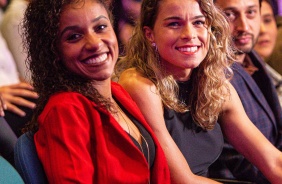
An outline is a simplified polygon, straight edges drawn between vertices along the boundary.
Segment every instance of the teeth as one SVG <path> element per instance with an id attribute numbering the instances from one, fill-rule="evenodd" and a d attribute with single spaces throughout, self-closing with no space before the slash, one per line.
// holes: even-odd
<path id="1" fill-rule="evenodd" d="M 92 58 L 86 61 L 85 63 L 87 64 L 91 64 L 98 63 L 102 62 L 107 59 L 107 53 L 105 53 L 103 54 L 98 56 L 94 58 Z"/>
<path id="2" fill-rule="evenodd" d="M 184 52 L 193 52 L 197 51 L 197 46 L 193 46 L 195 47 L 190 47 L 180 48 L 177 50 Z"/>

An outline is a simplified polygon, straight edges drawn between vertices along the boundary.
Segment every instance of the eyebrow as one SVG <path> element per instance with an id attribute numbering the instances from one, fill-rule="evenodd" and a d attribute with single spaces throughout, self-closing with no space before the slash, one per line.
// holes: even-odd
<path id="1" fill-rule="evenodd" d="M 182 19 L 178 16 L 174 16 L 166 18 L 164 20 L 179 19 Z M 199 16 L 195 16 L 191 19 L 195 20 L 193 19 L 205 18 L 207 18 L 203 15 L 197 15 Z"/>
<path id="2" fill-rule="evenodd" d="M 71 25 L 73 26 L 68 26 L 64 28 L 60 34 L 61 37 L 66 31 L 71 30 L 77 29 L 79 26 L 75 25 Z M 105 19 L 110 20 L 106 17 L 107 16 L 101 15 L 91 21 L 93 23 L 99 21 L 101 19 Z"/>
<path id="3" fill-rule="evenodd" d="M 231 7 L 233 6 L 222 9 L 225 11 L 230 10 L 238 10 L 238 8 L 236 7 Z M 246 8 L 249 9 L 260 7 L 256 5 L 251 5 Z"/>

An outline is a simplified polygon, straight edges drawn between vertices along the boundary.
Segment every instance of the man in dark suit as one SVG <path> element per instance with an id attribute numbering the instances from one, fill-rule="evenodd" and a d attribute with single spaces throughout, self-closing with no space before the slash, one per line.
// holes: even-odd
<path id="1" fill-rule="evenodd" d="M 260 57 L 252 50 L 257 40 L 260 29 L 260 10 L 261 0 L 214 0 L 215 4 L 224 11 L 229 20 L 234 44 L 237 49 L 236 56 L 237 62 L 233 66 L 234 76 L 231 82 L 237 91 L 239 95 L 245 110 L 250 119 L 272 144 L 280 150 L 282 147 L 281 128 L 282 130 L 282 114 L 281 109 L 275 89 L 270 77 L 265 68 L 264 63 Z M 210 167 L 210 177 L 235 180 L 240 180 L 258 183 L 269 183 L 256 167 L 249 162 L 240 154 L 226 141 L 220 158 Z"/>

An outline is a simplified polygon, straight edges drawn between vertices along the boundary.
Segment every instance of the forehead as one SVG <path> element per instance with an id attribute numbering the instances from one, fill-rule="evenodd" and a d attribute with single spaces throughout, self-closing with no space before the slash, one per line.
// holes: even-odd
<path id="1" fill-rule="evenodd" d="M 186 15 L 197 15 L 202 14 L 199 4 L 197 0 L 177 0 L 179 1 L 171 0 L 162 0 L 159 6 L 159 10 L 158 14 L 161 15 L 177 15 L 181 16 Z"/>
<path id="2" fill-rule="evenodd" d="M 223 9 L 236 9 L 240 10 L 241 8 L 241 10 L 247 8 L 255 6 L 258 6 L 259 8 L 259 0 L 216 0 L 216 5 Z"/>
<path id="3" fill-rule="evenodd" d="M 262 6 L 261 10 L 262 14 L 268 13 L 273 14 L 273 11 L 271 6 L 268 2 L 264 1 L 262 1 Z"/>
<path id="4" fill-rule="evenodd" d="M 61 15 L 61 22 L 73 22 L 78 21 L 84 19 L 86 20 L 91 19 L 98 16 L 103 15 L 108 18 L 108 14 L 104 6 L 96 1 L 90 0 L 86 0 L 84 1 L 80 1 L 77 3 L 69 4 L 64 7 L 62 12 Z"/>

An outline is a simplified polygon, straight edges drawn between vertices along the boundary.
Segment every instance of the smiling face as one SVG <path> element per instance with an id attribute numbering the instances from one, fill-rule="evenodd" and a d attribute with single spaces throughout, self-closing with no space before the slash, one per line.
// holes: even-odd
<path id="1" fill-rule="evenodd" d="M 192 69 L 198 66 L 206 56 L 209 48 L 209 36 L 206 23 L 206 19 L 200 9 L 198 2 L 195 0 L 181 0 L 177 1 L 171 0 L 165 0 L 160 2 L 158 14 L 153 29 L 145 26 L 145 35 L 149 41 L 156 44 L 160 57 L 161 62 L 168 72 L 172 74 L 177 80 L 187 80 Z"/>
<path id="2" fill-rule="evenodd" d="M 254 48 L 258 53 L 261 57 L 265 59 L 266 57 L 270 56 L 275 46 L 277 35 L 277 28 L 275 19 L 271 5 L 267 2 L 266 1 L 262 1 L 261 14 L 261 23 L 260 32 L 257 43 Z"/>
<path id="3" fill-rule="evenodd" d="M 99 81 L 107 79 L 111 77 L 118 55 L 118 49 L 117 40 L 113 29 L 107 12 L 103 5 L 91 0 L 86 0 L 85 3 L 81 2 L 75 4 L 67 5 L 64 9 L 60 17 L 59 40 L 59 48 L 61 52 L 61 58 L 68 70 L 82 77 L 87 79 Z"/>
<path id="4" fill-rule="evenodd" d="M 216 5 L 222 9 L 225 13 L 229 20 L 231 30 L 233 38 L 234 43 L 237 48 L 238 49 L 244 53 L 247 53 L 251 51 L 253 47 L 256 42 L 259 32 L 260 22 L 260 13 L 259 0 L 216 0 Z"/>

